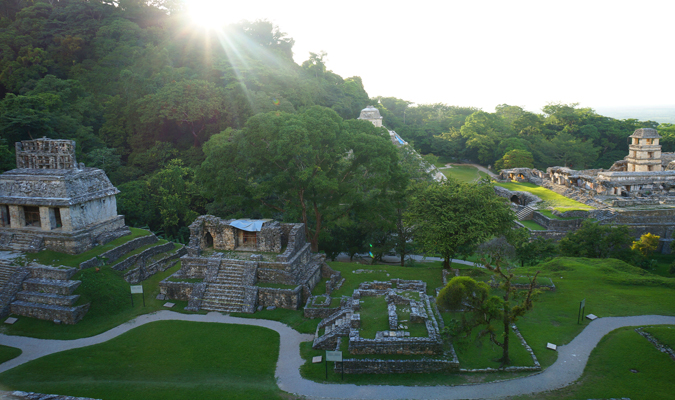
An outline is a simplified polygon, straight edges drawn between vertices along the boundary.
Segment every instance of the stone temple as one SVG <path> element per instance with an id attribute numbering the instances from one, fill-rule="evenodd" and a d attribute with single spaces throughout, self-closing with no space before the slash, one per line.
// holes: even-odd
<path id="1" fill-rule="evenodd" d="M 546 188 L 592 207 L 589 211 L 573 211 L 562 213 L 551 210 L 555 218 L 542 214 L 539 210 L 546 206 L 545 202 L 528 192 L 512 191 L 498 187 L 494 188 L 498 195 L 510 199 L 516 209 L 519 220 L 532 220 L 546 230 L 532 231 L 534 235 L 557 239 L 565 235 L 567 231 L 578 229 L 584 219 L 592 218 L 602 224 L 629 226 L 636 238 L 646 233 L 650 233 L 660 236 L 659 252 L 670 253 L 670 242 L 674 241 L 675 225 L 675 153 L 661 152 L 660 136 L 655 128 L 636 129 L 630 137 L 629 154 L 623 159 L 615 162 L 610 169 L 575 170 L 558 166 L 547 168 L 546 172 L 527 168 L 506 169 L 501 171 L 499 181 L 529 182 Z"/>
<path id="2" fill-rule="evenodd" d="M 78 254 L 129 233 L 124 223 L 124 216 L 118 215 L 115 196 L 119 191 L 115 188 L 102 170 L 94 168 L 85 168 L 83 164 L 76 161 L 74 141 L 43 138 L 16 143 L 16 160 L 17 168 L 0 175 L 0 250 L 10 250 L 35 252 L 45 249 L 72 254 Z"/>

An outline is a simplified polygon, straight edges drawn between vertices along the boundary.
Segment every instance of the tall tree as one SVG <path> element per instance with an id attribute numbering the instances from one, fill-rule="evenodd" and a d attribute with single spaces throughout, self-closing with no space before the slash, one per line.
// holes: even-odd
<path id="1" fill-rule="evenodd" d="M 275 112 L 256 115 L 249 120 L 242 131 L 215 135 L 205 146 L 206 159 L 199 170 L 200 180 L 211 196 L 222 202 L 241 201 L 242 192 L 251 197 L 268 213 L 277 213 L 289 220 L 299 220 L 305 224 L 306 233 L 314 251 L 318 249 L 319 238 L 328 221 L 334 221 L 366 205 L 370 208 L 387 201 L 386 194 L 391 187 L 401 184 L 395 178 L 399 170 L 397 153 L 385 130 L 376 128 L 369 122 L 353 120 L 345 121 L 332 110 L 316 106 L 298 114 Z"/>
<path id="2" fill-rule="evenodd" d="M 492 184 L 485 180 L 472 184 L 459 182 L 453 179 L 449 179 L 440 184 L 428 185 L 413 195 L 407 215 L 408 223 L 415 226 L 416 232 L 415 239 L 423 251 L 429 254 L 440 254 L 444 259 L 444 268 L 450 268 L 452 258 L 463 246 L 479 244 L 493 236 L 501 235 L 511 229 L 515 216 L 504 198 L 495 195 Z"/>

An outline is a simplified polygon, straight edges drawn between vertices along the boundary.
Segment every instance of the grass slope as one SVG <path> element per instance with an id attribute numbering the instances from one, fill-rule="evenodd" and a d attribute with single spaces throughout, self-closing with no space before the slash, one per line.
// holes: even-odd
<path id="1" fill-rule="evenodd" d="M 568 198 L 545 188 L 529 183 L 518 183 L 516 182 L 500 183 L 499 182 L 494 184 L 513 191 L 524 191 L 532 193 L 543 200 L 546 206 L 551 206 L 556 210 L 562 212 L 577 210 L 592 210 L 592 207 Z"/>
<path id="2" fill-rule="evenodd" d="M 18 357 L 22 352 L 20 349 L 12 347 L 1 345 L 0 346 L 0 364 L 1 364 L 14 358 Z"/>
<path id="3" fill-rule="evenodd" d="M 545 291 L 537 298 L 532 311 L 528 312 L 517 324 L 524 337 L 539 359 L 543 367 L 551 365 L 556 360 L 556 354 L 545 349 L 547 341 L 559 345 L 569 343 L 587 324 L 589 320 L 584 320 L 581 324 L 577 324 L 577 319 L 580 301 L 586 299 L 585 314 L 592 313 L 600 317 L 640 315 L 647 314 L 675 315 L 675 279 L 663 278 L 615 259 L 601 259 L 567 258 L 561 257 L 534 267 L 516 270 L 517 275 L 525 275 L 540 269 L 541 276 L 551 278 L 556 287 L 556 291 Z"/>
<path id="4" fill-rule="evenodd" d="M 459 181 L 468 182 L 473 182 L 480 179 L 488 174 L 483 173 L 479 173 L 478 169 L 472 166 L 466 165 L 453 165 L 452 168 L 445 168 L 440 171 L 447 177 L 451 177 Z"/>
<path id="5" fill-rule="evenodd" d="M 279 345 L 279 337 L 276 332 L 260 327 L 175 321 L 159 321 L 139 327 L 103 344 L 53 354 L 17 367 L 0 375 L 0 383 L 6 389 L 62 394 L 95 398 L 132 400 L 175 399 L 267 399 L 280 398 L 281 392 L 276 385 L 274 374 Z"/>
<path id="6" fill-rule="evenodd" d="M 574 384 L 562 389 L 528 396 L 521 396 L 510 398 L 514 399 L 584 399 L 629 398 L 633 400 L 649 399 L 651 400 L 672 399 L 675 392 L 675 363 L 667 354 L 661 353 L 650 343 L 631 328 L 622 328 L 612 332 L 603 338 L 591 354 L 587 365 L 581 378 Z"/>

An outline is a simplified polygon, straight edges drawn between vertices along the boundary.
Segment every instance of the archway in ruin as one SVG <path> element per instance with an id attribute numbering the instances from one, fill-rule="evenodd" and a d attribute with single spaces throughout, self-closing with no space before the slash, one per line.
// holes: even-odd
<path id="1" fill-rule="evenodd" d="M 510 199 L 511 202 L 517 205 L 521 205 L 521 202 L 518 196 L 517 195 L 513 195 Z"/>
<path id="2" fill-rule="evenodd" d="M 205 233 L 202 243 L 204 249 L 209 248 L 214 246 L 213 242 L 213 238 L 209 231 Z"/>

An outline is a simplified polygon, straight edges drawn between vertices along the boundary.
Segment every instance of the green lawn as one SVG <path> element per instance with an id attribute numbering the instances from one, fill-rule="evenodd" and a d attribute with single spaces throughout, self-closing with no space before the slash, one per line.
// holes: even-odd
<path id="1" fill-rule="evenodd" d="M 564 388 L 548 392 L 539 393 L 529 396 L 520 396 L 509 398 L 513 400 L 538 399 L 552 400 L 557 399 L 588 399 L 629 398 L 635 400 L 647 399 L 651 400 L 672 399 L 675 392 L 675 363 L 666 353 L 661 353 L 650 343 L 631 328 L 622 328 L 612 332 L 603 338 L 591 354 L 587 365 L 581 378 L 574 384 Z"/>
<path id="2" fill-rule="evenodd" d="M 138 237 L 146 236 L 152 233 L 144 229 L 130 228 L 131 234 L 114 240 L 102 246 L 98 246 L 84 253 L 76 255 L 72 255 L 48 250 L 44 250 L 37 253 L 26 253 L 26 260 L 33 261 L 46 265 L 62 265 L 70 267 L 79 267 L 79 264 L 127 242 Z"/>
<path id="3" fill-rule="evenodd" d="M 384 296 L 365 296 L 361 298 L 361 308 L 360 312 L 361 320 L 361 329 L 359 329 L 359 333 L 362 338 L 371 339 L 375 339 L 376 332 L 389 330 L 389 323 L 387 303 Z"/>
<path id="4" fill-rule="evenodd" d="M 18 357 L 22 352 L 20 349 L 12 347 L 1 345 L 0 346 L 0 364 L 1 364 L 14 358 Z"/>
<path id="5" fill-rule="evenodd" d="M 546 228 L 542 226 L 531 220 L 524 220 L 519 222 L 531 230 L 546 230 Z"/>
<path id="6" fill-rule="evenodd" d="M 594 208 L 561 195 L 550 190 L 530 183 L 520 183 L 516 182 L 500 183 L 499 182 L 494 184 L 513 191 L 525 191 L 533 194 L 542 199 L 545 204 L 540 203 L 539 207 L 544 208 L 541 206 L 552 206 L 558 211 L 563 212 L 575 210 L 592 210 Z"/>
<path id="7" fill-rule="evenodd" d="M 159 321 L 139 327 L 105 343 L 50 355 L 17 367 L 0 375 L 0 385 L 5 389 L 64 394 L 110 400 L 195 399 L 274 399 L 289 398 L 278 389 L 274 375 L 279 346 L 279 335 L 274 331 L 259 327 L 177 321 Z"/>
<path id="8" fill-rule="evenodd" d="M 478 169 L 472 166 L 468 165 L 453 165 L 452 168 L 442 169 L 441 172 L 448 177 L 451 177 L 459 181 L 468 182 L 472 182 L 480 179 L 487 174 L 483 173 L 479 173 Z"/>
<path id="9" fill-rule="evenodd" d="M 654 326 L 652 327 L 648 327 L 643 330 L 648 333 L 649 333 L 653 336 L 660 342 L 664 345 L 669 347 L 675 351 L 675 326 Z"/>
<path id="10" fill-rule="evenodd" d="M 670 269 L 671 265 L 675 262 L 675 254 L 664 254 L 654 253 L 650 258 L 654 259 L 658 262 L 654 269 L 649 272 L 653 273 L 661 276 L 675 278 L 675 274 L 670 273 Z"/>
<path id="11" fill-rule="evenodd" d="M 537 270 L 541 271 L 540 277 L 550 277 L 556 287 L 556 291 L 543 291 L 536 300 L 532 311 L 528 312 L 517 324 L 522 334 L 537 356 L 543 367 L 551 365 L 556 360 L 556 353 L 546 350 L 546 343 L 550 342 L 559 345 L 569 343 L 590 322 L 585 319 L 581 324 L 577 324 L 577 319 L 580 301 L 586 299 L 586 314 L 592 313 L 600 317 L 640 315 L 647 314 L 675 315 L 675 279 L 657 276 L 618 260 L 611 259 L 557 258 L 534 267 L 519 268 L 515 271 L 519 275 L 526 275 Z"/>

